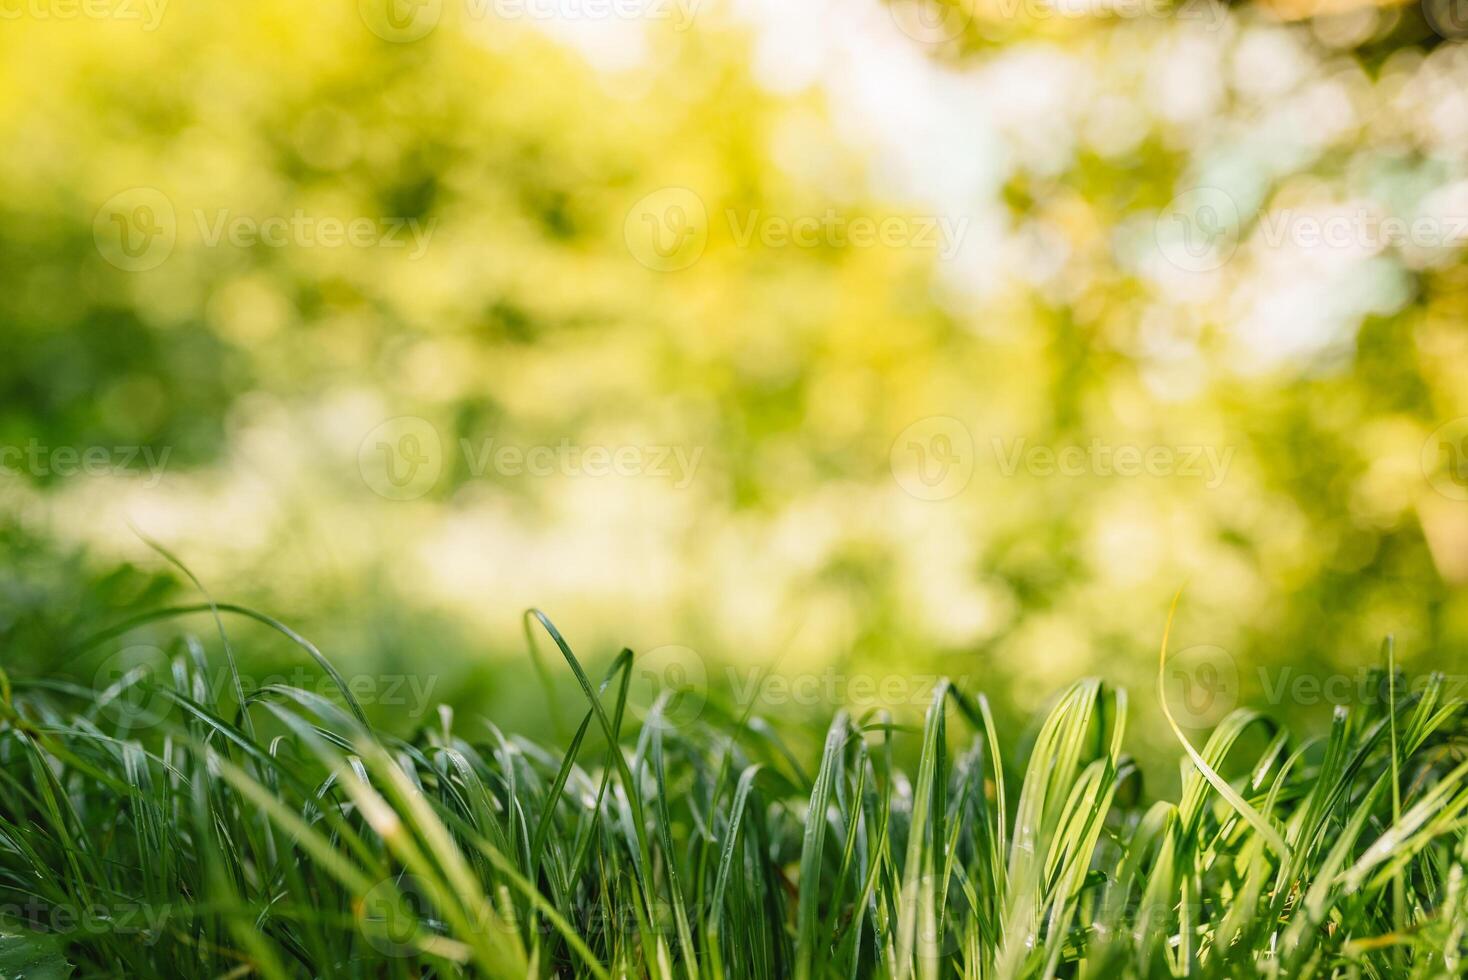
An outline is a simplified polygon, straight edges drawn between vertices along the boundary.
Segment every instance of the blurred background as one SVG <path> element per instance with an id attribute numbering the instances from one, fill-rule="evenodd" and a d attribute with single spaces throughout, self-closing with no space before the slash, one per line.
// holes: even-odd
<path id="1" fill-rule="evenodd" d="M 0 511 L 0 661 L 11 674 L 68 673 L 90 683 L 171 646 L 180 623 L 143 628 L 79 654 L 85 637 L 143 610 L 202 601 L 200 591 L 138 536 L 153 538 L 180 558 L 215 599 L 252 605 L 300 629 L 361 684 L 370 711 L 410 727 L 442 699 L 533 734 L 556 734 L 520 631 L 525 607 L 542 607 L 598 670 L 624 644 L 645 655 L 641 677 L 687 684 L 686 715 L 723 698 L 778 718 L 828 718 L 837 700 L 916 719 L 938 673 L 990 694 L 1005 717 L 1027 716 L 1064 683 L 1094 672 L 1131 689 L 1136 726 L 1167 751 L 1156 698 L 1157 652 L 1171 595 L 1186 583 L 1167 682 L 1182 722 L 1201 731 L 1241 702 L 1304 718 L 1369 693 L 1359 681 L 1390 633 L 1406 669 L 1461 671 L 1468 617 L 1468 47 L 1468 3 L 1301 0 L 1227 6 L 1201 0 L 362 0 L 189 4 L 167 0 L 0 1 Z M 302 661 L 279 635 L 233 618 L 229 634 L 253 681 Z M 566 671 L 551 665 L 558 701 L 580 716 Z M 217 648 L 208 618 L 179 621 Z"/>

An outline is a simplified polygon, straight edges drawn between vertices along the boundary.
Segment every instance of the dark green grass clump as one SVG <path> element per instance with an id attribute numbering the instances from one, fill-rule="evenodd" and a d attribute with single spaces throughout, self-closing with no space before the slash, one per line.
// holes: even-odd
<path id="1" fill-rule="evenodd" d="M 98 691 L 47 680 L 0 685 L 0 977 L 604 977 L 1435 976 L 1460 974 L 1468 914 L 1464 714 L 1436 678 L 1410 688 L 1384 673 L 1388 696 L 1338 715 L 1323 737 L 1300 742 L 1273 720 L 1246 710 L 1228 716 L 1199 750 L 1184 742 L 1179 799 L 1145 802 L 1139 772 L 1125 752 L 1126 695 L 1088 679 L 1059 694 L 1024 760 L 1010 758 L 982 697 L 940 684 L 921 729 L 902 729 L 883 713 L 835 713 L 819 759 L 799 759 L 766 719 L 705 711 L 698 724 L 670 725 L 671 691 L 636 718 L 627 701 L 634 657 L 625 650 L 602 679 L 589 678 L 559 634 L 540 616 L 585 694 L 580 723 L 565 749 L 552 750 L 443 710 L 409 741 L 372 729 L 344 681 L 308 643 L 292 635 L 341 689 L 334 698 L 293 686 L 244 687 L 223 644 L 232 690 L 215 698 L 202 645 L 183 640 L 166 677 L 136 672 Z M 122 703 L 155 711 L 144 729 Z"/>

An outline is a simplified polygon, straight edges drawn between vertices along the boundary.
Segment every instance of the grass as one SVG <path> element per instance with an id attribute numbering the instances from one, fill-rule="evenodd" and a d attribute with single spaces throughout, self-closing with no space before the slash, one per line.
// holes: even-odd
<path id="1" fill-rule="evenodd" d="M 1125 752 L 1126 694 L 1089 679 L 1059 693 L 1022 760 L 1010 756 L 983 697 L 940 684 L 920 729 L 900 727 L 882 712 L 835 712 L 818 759 L 800 759 L 768 720 L 709 705 L 695 725 L 667 723 L 679 692 L 667 691 L 642 715 L 628 705 L 635 657 L 625 650 L 594 679 L 544 615 L 526 621 L 549 634 L 585 696 L 569 744 L 553 750 L 442 709 L 408 741 L 371 728 L 344 679 L 313 646 L 271 619 L 231 606 L 204 606 L 216 616 L 245 614 L 285 633 L 341 687 L 336 697 L 288 686 L 245 687 L 220 622 L 221 652 L 234 683 L 216 697 L 203 644 L 182 637 L 166 677 L 135 671 L 100 692 L 53 678 L 0 683 L 0 977 L 602 977 L 1437 976 L 1461 974 L 1468 917 L 1468 784 L 1462 703 L 1448 699 L 1439 677 L 1408 687 L 1385 669 L 1386 697 L 1337 713 L 1327 733 L 1300 742 L 1274 718 L 1236 710 L 1197 748 L 1178 730 L 1182 784 L 1177 800 L 1145 800 L 1140 772 Z M 102 633 L 99 644 L 180 611 L 170 610 Z"/>

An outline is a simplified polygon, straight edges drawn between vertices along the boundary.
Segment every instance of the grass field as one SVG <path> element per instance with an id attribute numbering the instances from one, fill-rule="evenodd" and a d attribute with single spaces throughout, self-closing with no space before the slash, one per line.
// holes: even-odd
<path id="1" fill-rule="evenodd" d="M 604 677 L 590 677 L 550 621 L 535 612 L 526 621 L 548 633 L 586 696 L 569 744 L 545 747 L 443 709 L 409 741 L 372 729 L 346 681 L 312 645 L 264 616 L 219 606 L 219 654 L 236 680 L 224 619 L 243 612 L 288 634 L 341 689 L 335 697 L 283 685 L 210 694 L 203 644 L 181 638 L 170 677 L 133 672 L 100 692 L 53 679 L 4 681 L 0 710 L 0 975 L 7 977 L 596 977 L 1435 976 L 1460 974 L 1468 919 L 1468 785 L 1463 711 L 1438 678 L 1411 685 L 1384 668 L 1382 699 L 1338 712 L 1328 732 L 1303 740 L 1275 719 L 1236 710 L 1196 749 L 1174 724 L 1183 776 L 1178 799 L 1151 799 L 1126 751 L 1127 694 L 1086 679 L 1061 692 L 1020 758 L 1013 735 L 996 731 L 983 695 L 940 684 L 922 727 L 900 727 L 880 713 L 834 713 L 819 759 L 793 751 L 772 720 L 708 707 L 695 725 L 668 725 L 669 690 L 645 713 L 628 707 L 634 655 L 624 650 Z"/>

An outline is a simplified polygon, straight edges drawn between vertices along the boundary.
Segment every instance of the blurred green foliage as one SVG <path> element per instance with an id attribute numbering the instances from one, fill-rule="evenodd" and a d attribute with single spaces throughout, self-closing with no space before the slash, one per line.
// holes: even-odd
<path id="1" fill-rule="evenodd" d="M 33 625 L 46 606 L 105 625 L 157 597 L 171 572 L 128 531 L 129 520 L 182 556 L 217 597 L 250 602 L 304 629 L 339 659 L 450 673 L 453 699 L 493 705 L 521 728 L 538 720 L 517 638 L 521 608 L 542 605 L 587 649 L 690 647 L 710 685 L 778 660 L 782 671 L 941 671 L 1002 695 L 1020 710 L 1079 673 L 1097 672 L 1150 693 L 1166 600 L 1188 582 L 1178 645 L 1221 648 L 1228 701 L 1261 697 L 1273 670 L 1355 671 L 1392 632 L 1408 668 L 1460 670 L 1468 622 L 1468 503 L 1455 495 L 1452 420 L 1468 414 L 1463 244 L 1319 250 L 1267 241 L 1268 214 L 1371 202 L 1410 217 L 1435 200 L 1462 209 L 1468 142 L 1468 60 L 1406 8 L 1357 7 L 1332 17 L 1291 21 L 1257 8 L 1207 8 L 1208 18 L 1045 15 L 1039 4 L 959 5 L 961 31 L 915 38 L 877 4 L 707 6 L 691 22 L 546 23 L 445 2 L 425 35 L 405 41 L 374 3 L 264 3 L 165 6 L 154 30 L 128 19 L 18 15 L 0 31 L 0 266 L 0 445 L 40 445 L 48 465 L 9 465 L 2 498 L 12 548 L 85 555 L 84 566 L 7 561 L 6 669 L 52 669 L 68 627 Z M 1168 266 L 1168 204 L 1197 186 L 1224 187 L 1241 211 L 1220 264 L 1199 271 Z M 549 476 L 491 463 L 495 448 L 636 447 L 632 474 L 588 475 L 560 456 Z M 1075 476 L 1023 451 L 1158 449 L 1158 472 L 1123 477 L 1090 455 Z M 377 448 L 419 447 L 436 479 L 401 501 L 373 467 Z M 971 478 L 929 501 L 904 456 L 912 445 L 951 450 Z M 793 245 L 778 224 L 897 220 L 895 239 L 862 245 L 821 230 Z M 56 464 L 55 447 L 106 449 L 105 475 Z M 648 446 L 698 457 L 686 481 L 660 471 Z M 401 417 L 423 420 L 428 442 L 402 443 Z M 942 217 L 959 239 L 925 238 Z"/>

